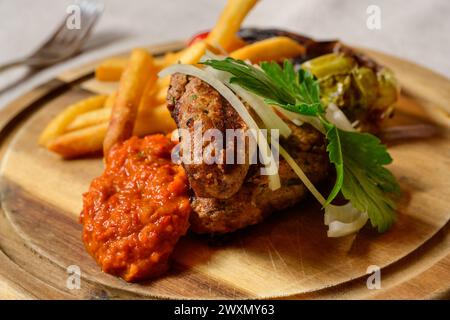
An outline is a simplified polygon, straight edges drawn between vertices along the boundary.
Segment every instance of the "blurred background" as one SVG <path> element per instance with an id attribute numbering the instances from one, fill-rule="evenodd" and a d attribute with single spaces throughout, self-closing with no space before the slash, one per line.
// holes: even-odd
<path id="1" fill-rule="evenodd" d="M 418 63 L 450 77 L 450 1 L 444 0 L 261 0 L 245 21 L 243 26 L 272 27 L 283 28 L 319 39 L 330 39 L 337 38 L 349 44 L 377 49 Z M 83 53 L 69 60 L 30 76 L 25 66 L 0 73 L 0 108 L 19 95 L 40 83 L 51 78 L 67 68 L 138 46 L 142 46 L 166 41 L 187 39 L 197 32 L 209 29 L 213 26 L 227 0 L 103 0 L 105 10 L 85 48 Z M 74 1 L 58 0 L 0 0 L 0 64 L 27 55 L 46 39 L 63 19 L 67 7 Z M 366 23 L 370 15 L 366 11 L 371 4 L 380 8 L 380 29 L 369 29 Z"/>

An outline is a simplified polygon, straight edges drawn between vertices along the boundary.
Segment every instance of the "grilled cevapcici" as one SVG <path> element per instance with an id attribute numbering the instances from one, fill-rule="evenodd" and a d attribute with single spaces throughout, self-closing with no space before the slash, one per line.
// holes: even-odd
<path id="1" fill-rule="evenodd" d="M 271 213 L 290 207 L 304 199 L 308 190 L 289 164 L 283 158 L 279 159 L 278 171 L 281 187 L 273 191 L 269 186 L 268 176 L 260 174 L 261 163 L 252 164 L 247 161 L 239 164 L 226 164 L 227 150 L 219 150 L 225 164 L 185 163 L 177 164 L 170 161 L 170 151 L 177 144 L 161 134 L 139 139 L 131 136 L 139 98 L 142 94 L 143 83 L 132 86 L 126 83 L 127 78 L 137 78 L 134 74 L 151 62 L 144 52 L 138 51 L 133 54 L 133 64 L 126 70 L 118 92 L 123 98 L 116 101 L 104 145 L 106 169 L 103 175 L 92 182 L 89 192 L 84 195 L 84 207 L 81 219 L 83 225 L 83 238 L 87 249 L 102 267 L 104 271 L 118 275 L 130 282 L 159 275 L 166 270 L 169 257 L 179 238 L 190 228 L 197 233 L 223 234 L 258 223 Z M 335 42 L 328 42 L 321 45 L 300 36 L 297 40 L 311 50 L 292 62 L 300 64 L 317 78 L 320 86 L 322 104 L 340 108 L 355 127 L 362 131 L 378 132 L 383 119 L 391 114 L 391 107 L 397 97 L 397 90 L 391 74 L 369 59 Z M 178 127 L 192 133 L 196 122 L 202 122 L 202 133 L 209 129 L 217 129 L 225 136 L 228 129 L 245 131 L 249 129 L 234 107 L 212 86 L 196 77 L 175 72 L 171 77 L 167 97 L 167 106 Z M 324 135 L 311 125 L 294 123 L 286 118 L 286 122 L 291 132 L 288 138 L 280 138 L 280 143 L 314 185 L 327 178 L 331 167 L 329 162 Z M 257 115 L 244 103 L 248 112 L 257 120 Z M 247 160 L 250 151 L 245 148 L 244 153 Z M 204 148 L 209 146 L 202 141 L 200 145 Z M 186 143 L 180 134 L 181 144 Z M 188 143 L 195 144 L 195 139 Z"/>
<path id="2" fill-rule="evenodd" d="M 191 203 L 192 211 L 190 220 L 192 231 L 200 233 L 227 233 L 259 222 L 270 213 L 284 209 L 301 201 L 307 193 L 307 189 L 284 159 L 279 159 L 279 174 L 282 188 L 272 191 L 268 186 L 267 176 L 260 175 L 258 165 L 238 164 L 182 164 L 186 171 L 192 192 Z M 308 68 L 319 80 L 321 90 L 327 94 L 322 97 L 324 105 L 332 103 L 339 107 L 359 130 L 377 133 L 383 120 L 392 112 L 391 107 L 397 97 L 397 91 L 390 73 L 368 58 L 336 42 L 318 43 L 307 38 L 276 30 L 267 30 L 266 35 L 282 34 L 293 37 L 311 50 L 306 55 L 297 59 L 297 63 L 303 63 L 303 67 Z M 203 132 L 212 127 L 219 130 L 225 135 L 227 129 L 247 129 L 245 124 L 230 104 L 210 85 L 195 77 L 182 74 L 172 75 L 167 97 L 168 107 L 178 127 L 193 132 L 195 121 L 203 122 Z M 308 124 L 297 126 L 286 119 L 292 132 L 289 138 L 279 141 L 300 166 L 313 183 L 318 183 L 326 177 L 330 167 L 323 134 Z M 385 92 L 377 96 L 373 87 L 374 83 Z M 255 30 L 248 30 L 242 34 L 252 40 L 249 34 Z M 309 60 L 304 59 L 319 56 Z"/>
<path id="3" fill-rule="evenodd" d="M 279 171 L 282 187 L 274 191 L 270 190 L 268 186 L 267 176 L 261 175 L 257 164 L 253 165 L 246 164 L 183 164 L 186 171 L 193 194 L 191 200 L 192 212 L 190 221 L 192 230 L 199 233 L 226 233 L 259 222 L 271 212 L 284 209 L 297 203 L 306 196 L 306 189 L 296 175 L 283 159 L 279 161 Z M 195 77 L 180 74 L 172 76 L 168 94 L 168 107 L 179 128 L 186 129 L 193 132 L 195 121 L 202 120 L 204 131 L 212 127 L 221 130 L 225 136 L 225 129 L 246 128 L 242 120 L 230 104 L 221 97 L 219 93 L 208 84 Z M 301 127 L 290 125 L 292 134 L 284 143 L 308 176 L 316 183 L 322 180 L 326 175 L 328 168 L 328 163 L 323 135 L 307 124 Z"/>

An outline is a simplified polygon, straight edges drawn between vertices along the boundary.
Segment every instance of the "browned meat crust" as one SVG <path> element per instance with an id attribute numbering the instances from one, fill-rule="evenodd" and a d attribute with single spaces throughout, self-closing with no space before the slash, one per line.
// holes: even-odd
<path id="1" fill-rule="evenodd" d="M 221 131 L 224 137 L 226 129 L 246 129 L 246 125 L 239 116 L 231 105 L 225 100 L 221 96 L 216 90 L 206 83 L 197 78 L 180 74 L 176 74 L 172 76 L 167 98 L 169 110 L 177 124 L 178 128 L 187 129 L 194 135 L 194 125 L 197 121 L 201 121 L 202 125 L 201 136 L 209 129 L 217 129 Z M 183 164 L 188 176 L 191 187 L 198 197 L 212 197 L 220 199 L 227 199 L 234 195 L 240 188 L 246 176 L 249 166 L 248 161 L 242 164 L 226 165 L 226 150 L 223 148 L 220 157 L 222 160 L 222 164 Z M 207 141 L 203 143 L 202 150 L 205 150 L 211 142 Z M 192 146 L 191 152 L 192 158 L 194 153 L 194 149 Z M 244 159 L 249 159 L 246 154 Z"/>
<path id="2" fill-rule="evenodd" d="M 307 189 L 284 159 L 280 159 L 279 166 L 279 171 L 282 187 L 274 192 L 268 188 L 267 176 L 261 176 L 257 167 L 253 166 L 240 190 L 229 199 L 224 200 L 212 198 L 193 197 L 191 204 L 193 211 L 190 219 L 192 231 L 199 233 L 227 233 L 260 222 L 269 214 L 292 206 L 304 199 L 307 193 Z M 313 183 L 317 183 L 324 179 L 327 174 L 329 164 L 322 135 L 307 124 L 301 127 L 292 126 L 293 132 L 290 138 L 285 142 L 285 146 Z"/>
<path id="3" fill-rule="evenodd" d="M 279 160 L 279 171 L 282 187 L 276 191 L 269 190 L 267 176 L 261 176 L 258 165 L 242 165 L 226 166 L 202 164 L 196 165 L 184 165 L 189 178 L 190 185 L 194 193 L 191 203 L 193 211 L 190 218 L 192 231 L 199 233 L 224 233 L 233 231 L 259 222 L 272 212 L 287 208 L 301 201 L 307 193 L 306 188 L 284 159 Z M 204 129 L 215 128 L 222 130 L 229 128 L 245 128 L 245 125 L 233 108 L 220 95 L 217 91 L 197 78 L 179 74 L 174 74 L 171 80 L 171 85 L 168 92 L 168 106 L 179 128 L 185 128 L 193 131 L 193 121 L 202 120 Z M 292 134 L 286 141 L 282 141 L 283 145 L 302 168 L 307 176 L 315 183 L 319 182 L 326 176 L 329 166 L 323 135 L 305 123 L 301 128 L 291 124 Z"/>

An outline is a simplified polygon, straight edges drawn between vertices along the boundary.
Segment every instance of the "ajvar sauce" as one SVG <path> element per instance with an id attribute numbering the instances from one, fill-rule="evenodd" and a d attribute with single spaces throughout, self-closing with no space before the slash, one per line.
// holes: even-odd
<path id="1" fill-rule="evenodd" d="M 106 167 L 103 174 L 92 181 L 89 191 L 83 195 L 83 210 L 79 219 L 83 226 L 83 241 L 88 252 L 93 256 L 104 272 L 120 276 L 127 281 L 136 281 L 156 276 L 166 271 L 169 257 L 180 237 L 186 233 L 189 225 L 188 219 L 191 210 L 189 201 L 187 177 L 182 167 L 171 161 L 171 151 L 174 145 L 168 138 L 162 135 L 152 135 L 141 139 L 134 137 L 113 147 L 106 159 Z"/>

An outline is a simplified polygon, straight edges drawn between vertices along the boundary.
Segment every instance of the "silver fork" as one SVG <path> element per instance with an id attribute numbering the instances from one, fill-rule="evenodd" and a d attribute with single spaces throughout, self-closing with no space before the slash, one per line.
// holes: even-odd
<path id="1" fill-rule="evenodd" d="M 15 66 L 24 65 L 37 69 L 43 68 L 49 66 L 67 59 L 78 53 L 80 49 L 87 39 L 91 32 L 95 24 L 103 11 L 104 5 L 96 1 L 84 0 L 74 4 L 79 7 L 80 17 L 80 29 L 68 29 L 67 22 L 68 15 L 62 22 L 59 27 L 47 41 L 33 53 L 30 56 L 16 60 L 0 66 L 0 72 Z"/>

